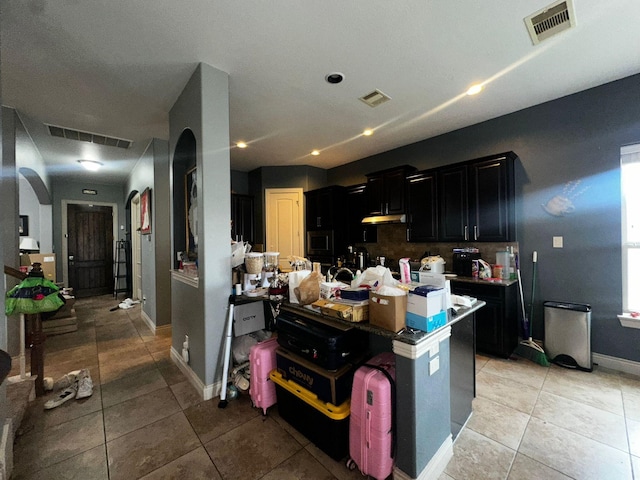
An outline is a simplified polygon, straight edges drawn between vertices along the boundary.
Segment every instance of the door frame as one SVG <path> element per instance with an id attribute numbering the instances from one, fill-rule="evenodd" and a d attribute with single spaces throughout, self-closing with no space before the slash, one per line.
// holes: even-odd
<path id="1" fill-rule="evenodd" d="M 131 262 L 132 270 L 131 278 L 132 280 L 131 291 L 132 298 L 142 301 L 142 285 L 141 236 L 139 229 L 140 225 L 140 192 L 137 192 L 130 202 L 131 228 Z"/>
<path id="2" fill-rule="evenodd" d="M 87 205 L 110 206 L 112 210 L 113 227 L 112 231 L 113 235 L 112 243 L 113 257 L 115 260 L 115 244 L 118 237 L 118 206 L 116 203 L 92 201 L 74 200 L 63 200 L 61 201 L 62 217 L 62 227 L 61 231 L 62 241 L 62 256 L 61 260 L 63 268 L 63 283 L 65 287 L 69 287 L 68 254 L 68 219 L 67 215 L 68 205 L 73 204 Z"/>
<path id="3" fill-rule="evenodd" d="M 298 233 L 300 245 L 300 256 L 304 258 L 305 250 L 305 238 L 306 234 L 305 225 L 305 203 L 304 205 L 305 199 L 304 190 L 301 188 L 292 187 L 290 188 L 265 188 L 264 194 L 265 202 L 264 212 L 265 240 L 264 247 L 265 251 L 269 251 L 270 226 L 268 220 L 269 216 L 268 213 L 271 206 L 271 194 L 290 192 L 298 196 L 299 205 L 298 214 L 299 231 Z M 281 256 L 279 260 L 281 264 L 286 260 Z"/>

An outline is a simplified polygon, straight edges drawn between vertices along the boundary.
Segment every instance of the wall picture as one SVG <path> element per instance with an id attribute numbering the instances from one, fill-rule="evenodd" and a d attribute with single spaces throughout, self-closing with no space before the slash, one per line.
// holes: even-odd
<path id="1" fill-rule="evenodd" d="M 141 234 L 150 234 L 152 230 L 151 217 L 151 190 L 148 188 L 146 188 L 141 195 L 140 200 L 140 212 L 141 216 L 140 229 Z"/>
<path id="2" fill-rule="evenodd" d="M 185 178 L 186 232 L 186 240 L 187 250 L 190 256 L 197 258 L 198 234 L 198 213 L 197 215 L 198 205 L 197 178 L 197 170 L 195 167 L 187 171 Z"/>
<path id="3" fill-rule="evenodd" d="M 28 236 L 29 234 L 29 225 L 28 216 L 24 215 L 20 215 L 19 217 L 19 221 L 18 228 L 20 237 L 21 236 Z"/>

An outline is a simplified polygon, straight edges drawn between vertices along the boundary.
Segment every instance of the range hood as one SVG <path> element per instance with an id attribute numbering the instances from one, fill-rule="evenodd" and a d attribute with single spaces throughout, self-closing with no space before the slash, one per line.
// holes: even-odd
<path id="1" fill-rule="evenodd" d="M 395 215 L 391 215 L 371 216 L 363 218 L 362 224 L 385 224 L 402 223 L 406 223 L 406 214 L 397 214 Z"/>

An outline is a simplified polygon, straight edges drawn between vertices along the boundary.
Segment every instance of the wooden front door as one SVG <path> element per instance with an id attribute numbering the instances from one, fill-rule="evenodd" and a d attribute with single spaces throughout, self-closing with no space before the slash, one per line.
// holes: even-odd
<path id="1" fill-rule="evenodd" d="M 295 187 L 290 189 L 265 189 L 266 207 L 266 251 L 279 252 L 279 268 L 289 269 L 290 265 L 288 260 L 289 256 L 304 257 L 303 224 L 303 208 L 302 204 L 303 190 Z"/>
<path id="2" fill-rule="evenodd" d="M 114 288 L 113 265 L 113 229 L 112 208 L 108 206 L 93 206 L 82 204 L 69 204 L 67 212 L 68 222 L 68 258 L 69 286 L 74 288 L 75 297 L 85 297 L 112 293 Z"/>

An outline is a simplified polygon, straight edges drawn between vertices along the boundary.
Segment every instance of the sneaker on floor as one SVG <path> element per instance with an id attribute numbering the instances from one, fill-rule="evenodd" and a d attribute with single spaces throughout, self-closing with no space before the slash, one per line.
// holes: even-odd
<path id="1" fill-rule="evenodd" d="M 76 399 L 86 398 L 92 395 L 93 391 L 93 383 L 88 369 L 82 369 L 78 375 L 77 392 Z"/>
<path id="2" fill-rule="evenodd" d="M 54 386 L 54 381 L 52 377 L 44 377 L 43 380 L 43 387 L 45 391 L 49 391 L 53 390 Z"/>
<path id="3" fill-rule="evenodd" d="M 67 388 L 60 393 L 55 398 L 48 401 L 44 404 L 44 409 L 49 410 L 47 409 L 52 409 L 61 405 L 67 401 L 72 399 L 76 397 L 76 388 L 73 386 Z"/>
<path id="4" fill-rule="evenodd" d="M 75 384 L 78 379 L 78 375 L 80 374 L 81 370 L 74 370 L 64 375 L 56 380 L 53 385 L 53 390 L 57 390 L 64 389 L 71 386 Z"/>

